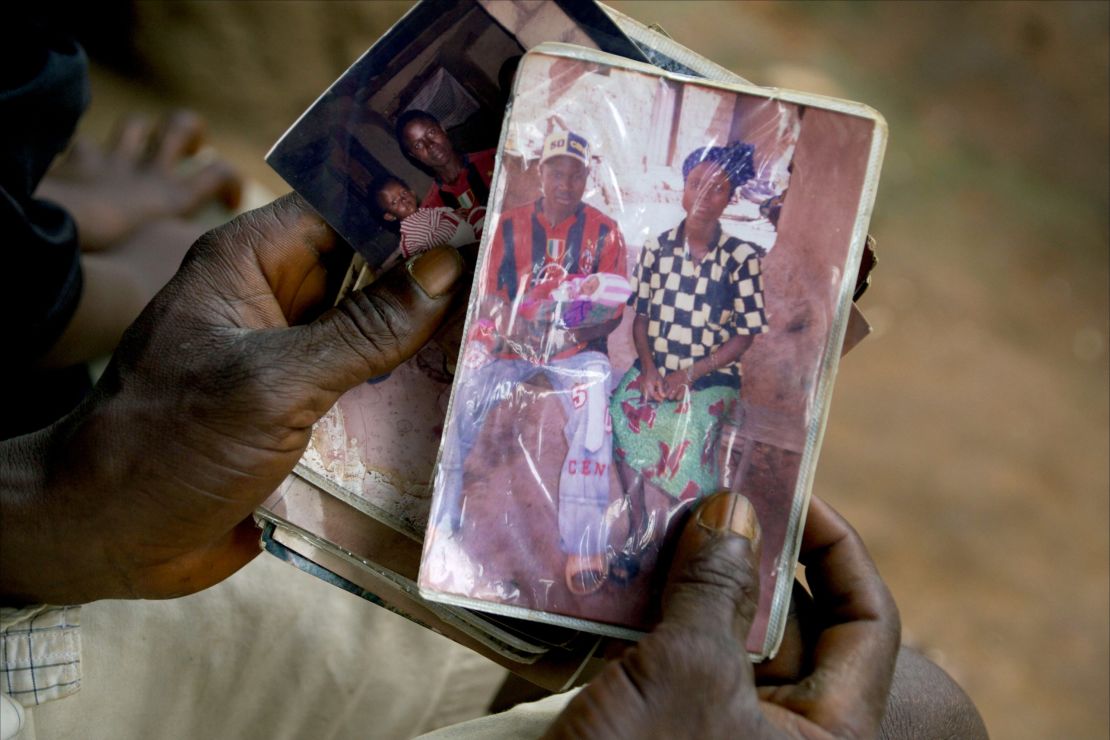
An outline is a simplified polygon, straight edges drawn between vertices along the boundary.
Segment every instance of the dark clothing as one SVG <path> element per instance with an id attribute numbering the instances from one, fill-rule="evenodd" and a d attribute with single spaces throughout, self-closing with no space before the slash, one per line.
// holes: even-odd
<path id="1" fill-rule="evenodd" d="M 32 197 L 36 188 L 55 157 L 66 147 L 89 100 L 86 54 L 74 41 L 52 34 L 41 24 L 14 24 L 4 31 L 0 47 L 0 227 L 4 282 L 0 295 L 0 309 L 4 318 L 4 388 L 10 399 L 0 422 L 0 439 L 43 427 L 71 409 L 89 389 L 88 374 L 84 367 L 59 371 L 35 370 L 34 363 L 56 342 L 72 317 L 83 289 L 75 223 L 61 207 Z"/>

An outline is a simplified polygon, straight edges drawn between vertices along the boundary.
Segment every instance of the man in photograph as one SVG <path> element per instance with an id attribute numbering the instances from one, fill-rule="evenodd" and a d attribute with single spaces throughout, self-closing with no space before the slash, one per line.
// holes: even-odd
<path id="1" fill-rule="evenodd" d="M 608 573 L 604 516 L 609 500 L 611 429 L 607 408 L 611 367 L 607 352 L 607 337 L 620 323 L 621 307 L 571 328 L 552 319 L 550 311 L 560 303 L 553 296 L 569 286 L 604 280 L 625 281 L 626 257 L 624 241 L 617 222 L 582 201 L 589 171 L 590 153 L 588 141 L 576 133 L 561 130 L 546 137 L 540 161 L 541 197 L 535 202 L 504 212 L 499 219 L 482 280 L 485 299 L 482 314 L 463 362 L 474 368 L 455 392 L 456 413 L 448 427 L 441 467 L 442 493 L 435 526 L 456 532 L 463 516 L 462 469 L 490 410 L 518 385 L 543 372 L 567 414 L 564 431 L 568 448 L 558 480 L 558 518 L 561 550 L 567 555 L 566 585 L 573 594 L 584 595 L 599 591 Z M 477 349 L 485 349 L 486 362 L 474 361 Z"/>
<path id="2" fill-rule="evenodd" d="M 405 112 L 398 118 L 395 129 L 397 141 L 407 158 L 435 179 L 420 204 L 421 208 L 450 207 L 466 218 L 474 208 L 485 207 L 488 201 L 490 184 L 495 166 L 496 148 L 468 154 L 460 152 L 453 144 L 436 117 L 425 111 L 413 109 Z"/>

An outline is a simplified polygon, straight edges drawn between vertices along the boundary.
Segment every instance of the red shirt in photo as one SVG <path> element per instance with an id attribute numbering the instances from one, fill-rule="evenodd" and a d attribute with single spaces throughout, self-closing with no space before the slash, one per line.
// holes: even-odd
<path id="1" fill-rule="evenodd" d="M 464 165 L 456 179 L 450 183 L 435 181 L 421 203 L 422 208 L 450 207 L 465 216 L 473 208 L 486 205 L 489 197 L 489 189 L 495 167 L 496 148 L 475 153 L 463 155 Z"/>
<path id="2" fill-rule="evenodd" d="M 626 248 L 618 224 L 592 206 L 580 203 L 575 212 L 558 224 L 551 224 L 542 212 L 542 198 L 536 202 L 507 211 L 501 215 L 490 249 L 483 285 L 487 295 L 498 295 L 507 303 L 513 303 L 521 291 L 530 291 L 542 283 L 559 280 L 571 275 L 587 275 L 599 273 L 613 273 L 624 276 L 626 269 Z M 605 338 L 600 338 L 576 350 L 594 349 L 605 352 Z"/>

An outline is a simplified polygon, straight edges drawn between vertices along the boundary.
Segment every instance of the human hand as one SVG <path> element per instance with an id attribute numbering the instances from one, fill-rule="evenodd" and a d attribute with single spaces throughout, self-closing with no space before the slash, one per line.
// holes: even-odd
<path id="1" fill-rule="evenodd" d="M 816 616 L 820 625 L 808 669 L 794 681 L 758 687 L 744 646 L 758 603 L 758 551 L 751 543 L 759 529 L 749 503 L 739 495 L 721 493 L 702 501 L 683 530 L 664 596 L 663 620 L 654 631 L 607 668 L 569 704 L 546 735 L 550 737 L 621 738 L 660 737 L 871 737 L 877 735 L 890 687 L 901 635 L 897 609 L 858 536 L 842 518 L 816 498 L 812 500 L 800 555 L 815 599 Z"/>
<path id="2" fill-rule="evenodd" d="M 684 370 L 669 373 L 663 380 L 661 394 L 668 400 L 679 400 L 687 393 L 690 387 L 690 379 L 688 373 Z"/>
<path id="3" fill-rule="evenodd" d="M 218 203 L 231 210 L 238 205 L 242 186 L 239 176 L 226 161 L 215 159 L 188 172 L 182 172 L 182 163 L 197 154 L 205 142 L 205 123 L 195 112 L 175 111 L 156 126 L 143 116 L 133 115 L 121 119 L 107 147 L 102 147 L 79 135 L 69 152 L 48 172 L 35 195 L 57 202 L 70 212 L 77 224 L 82 250 L 97 251 L 112 248 L 122 243 L 138 229 L 160 219 L 190 216 L 208 203 Z"/>
<path id="4" fill-rule="evenodd" d="M 664 386 L 664 382 L 662 377 L 653 365 L 649 366 L 645 364 L 642 369 L 640 380 L 642 402 L 661 401 L 665 400 Z"/>
<path id="5" fill-rule="evenodd" d="M 436 249 L 393 271 L 308 323 L 324 300 L 325 273 L 319 258 L 333 247 L 335 235 L 299 196 L 288 196 L 204 235 L 189 253 L 181 269 L 128 330 L 95 392 L 72 414 L 47 430 L 0 444 L 0 500 L 3 504 L 4 537 L 0 539 L 0 593 L 6 602 L 76 603 L 110 597 L 168 598 L 199 590 L 224 579 L 258 553 L 258 536 L 250 514 L 279 484 L 306 448 L 312 426 L 347 388 L 394 368 L 428 339 L 450 304 L 462 264 L 454 248 Z"/>

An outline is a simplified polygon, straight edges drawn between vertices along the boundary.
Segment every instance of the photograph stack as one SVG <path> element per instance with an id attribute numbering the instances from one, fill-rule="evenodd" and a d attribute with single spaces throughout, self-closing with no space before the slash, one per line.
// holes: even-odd
<path id="1" fill-rule="evenodd" d="M 474 268 L 469 297 L 424 348 L 402 366 L 347 393 L 316 426 L 306 455 L 258 514 L 266 550 L 304 570 L 468 645 L 536 684 L 555 690 L 574 684 L 606 637 L 636 640 L 655 623 L 673 536 L 695 502 L 721 489 L 739 491 L 753 504 L 761 535 L 761 606 L 746 647 L 754 659 L 772 658 L 782 638 L 808 501 L 839 357 L 868 332 L 853 302 L 871 264 L 867 233 L 886 137 L 883 117 L 863 104 L 749 84 L 652 28 L 595 2 L 420 1 L 320 96 L 271 149 L 267 162 L 327 220 L 349 246 L 349 267 L 333 281 L 337 303 L 423 251 L 450 245 Z"/>

